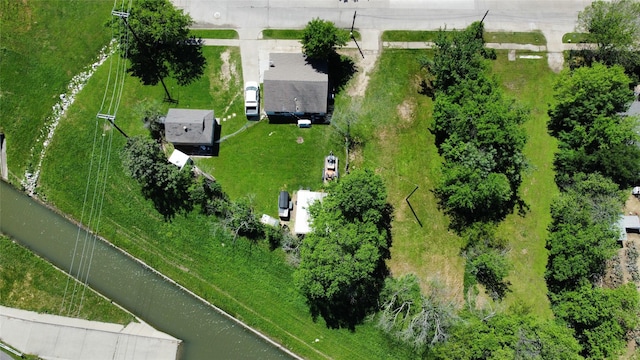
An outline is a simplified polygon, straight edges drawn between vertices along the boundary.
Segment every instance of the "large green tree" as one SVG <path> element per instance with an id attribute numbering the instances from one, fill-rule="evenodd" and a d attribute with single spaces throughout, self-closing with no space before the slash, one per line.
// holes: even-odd
<path id="1" fill-rule="evenodd" d="M 482 314 L 468 313 L 463 316 L 465 321 L 459 322 L 450 330 L 450 339 L 434 348 L 432 358 L 457 360 L 512 359 L 566 360 L 583 358 L 579 354 L 580 346 L 572 336 L 572 331 L 565 326 L 549 320 L 541 321 L 530 315 L 500 313 L 478 316 Z"/>
<path id="2" fill-rule="evenodd" d="M 345 30 L 337 28 L 333 22 L 316 18 L 308 22 L 303 31 L 303 35 L 301 40 L 303 52 L 308 58 L 315 59 L 319 59 L 328 60 L 335 52 L 336 48 L 346 45 L 349 38 L 349 33 Z"/>
<path id="3" fill-rule="evenodd" d="M 464 30 L 452 32 L 446 31 L 440 31 L 435 42 L 435 55 L 432 60 L 420 59 L 423 64 L 434 78 L 434 87 L 436 91 L 448 92 L 449 88 L 464 82 L 481 78 L 488 67 L 485 58 L 495 58 L 495 53 L 488 49 L 484 49 L 484 42 L 483 37 L 484 27 L 482 22 L 474 22 Z"/>
<path id="4" fill-rule="evenodd" d="M 607 1 L 597 0 L 578 14 L 577 30 L 589 33 L 591 41 L 597 43 L 600 52 L 604 54 L 610 54 L 616 51 L 623 51 L 636 50 L 640 49 L 640 2 L 633 0 L 619 0 Z"/>
<path id="5" fill-rule="evenodd" d="M 121 156 L 125 172 L 140 183 L 144 197 L 152 201 L 155 207 L 167 220 L 172 218 L 177 212 L 189 212 L 193 207 L 189 190 L 195 181 L 189 166 L 186 166 L 181 170 L 176 166 L 168 162 L 158 143 L 150 138 L 137 136 L 128 138 L 125 146 L 121 152 Z"/>
<path id="6" fill-rule="evenodd" d="M 592 67 L 584 67 L 563 73 L 554 87 L 554 96 L 555 102 L 549 110 L 550 119 L 548 126 L 550 133 L 560 140 L 559 149 L 554 161 L 557 173 L 556 179 L 560 186 L 568 185 L 573 174 L 577 172 L 598 172 L 610 178 L 623 187 L 634 184 L 640 172 L 640 149 L 637 145 L 640 140 L 636 131 L 638 118 L 620 116 L 634 97 L 629 87 L 630 81 L 620 66 L 609 67 L 595 62 Z"/>
<path id="7" fill-rule="evenodd" d="M 603 288 L 589 284 L 585 284 L 574 290 L 551 296 L 555 316 L 564 321 L 575 330 L 577 339 L 583 346 L 583 355 L 591 359 L 615 358 L 621 354 L 626 345 L 626 335 L 638 325 L 639 305 L 639 294 L 634 284 L 630 283 L 614 289 Z"/>
<path id="8" fill-rule="evenodd" d="M 118 34 L 122 57 L 128 57 L 130 61 L 129 72 L 134 76 L 139 78 L 144 85 L 151 85 L 162 84 L 169 99 L 171 98 L 163 79 L 167 77 L 175 78 L 179 85 L 188 85 L 203 75 L 206 61 L 202 53 L 202 41 L 189 36 L 189 28 L 193 23 L 191 17 L 173 6 L 169 0 L 140 0 L 135 2 L 127 17 L 115 18 L 112 22 L 112 27 Z"/>
<path id="9" fill-rule="evenodd" d="M 618 231 L 614 225 L 618 220 L 623 200 L 623 196 L 615 183 L 599 174 L 577 174 L 572 180 L 572 185 L 566 188 L 564 192 L 555 199 L 551 206 L 552 223 L 549 227 L 549 237 L 546 245 L 549 252 L 546 275 L 547 284 L 551 292 L 555 293 L 574 288 L 583 284 L 593 281 L 603 274 L 605 267 L 605 262 L 612 257 L 617 248 Z"/>
<path id="10" fill-rule="evenodd" d="M 522 151 L 526 142 L 526 135 L 521 126 L 527 118 L 527 112 L 513 101 L 506 98 L 497 83 L 487 73 L 488 66 L 485 59 L 491 55 L 484 48 L 482 23 L 474 23 L 465 30 L 448 34 L 441 33 L 437 41 L 434 58 L 425 65 L 434 78 L 435 96 L 432 131 L 435 135 L 438 148 L 445 161 L 443 165 L 443 175 L 435 191 L 444 210 L 452 216 L 453 228 L 461 228 L 466 224 L 478 221 L 496 221 L 508 214 L 519 200 L 518 191 L 527 163 Z"/>
<path id="11" fill-rule="evenodd" d="M 381 178 L 370 171 L 355 171 L 329 186 L 329 194 L 323 201 L 314 203 L 309 210 L 312 217 L 312 232 L 306 235 L 300 248 L 300 264 L 295 273 L 295 281 L 298 287 L 306 298 L 313 316 L 322 316 L 328 327 L 347 327 L 351 329 L 376 307 L 378 298 L 388 272 L 385 260 L 390 258 L 391 232 L 391 207 L 386 201 L 387 192 Z"/>

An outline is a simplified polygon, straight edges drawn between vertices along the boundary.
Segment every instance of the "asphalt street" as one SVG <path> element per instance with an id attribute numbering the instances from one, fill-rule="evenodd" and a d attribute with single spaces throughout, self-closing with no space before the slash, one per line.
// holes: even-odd
<path id="1" fill-rule="evenodd" d="M 174 5 L 187 11 L 199 26 L 240 29 L 289 28 L 303 28 L 309 20 L 317 17 L 332 21 L 338 26 L 346 28 L 351 26 L 354 11 L 357 11 L 356 28 L 363 30 L 429 30 L 443 27 L 454 28 L 461 28 L 476 20 L 480 20 L 488 9 L 490 14 L 485 19 L 487 30 L 525 31 L 536 30 L 562 30 L 566 32 L 573 30 L 577 13 L 591 3 L 584 0 L 496 0 L 490 1 L 478 0 L 300 0 L 173 0 Z"/>

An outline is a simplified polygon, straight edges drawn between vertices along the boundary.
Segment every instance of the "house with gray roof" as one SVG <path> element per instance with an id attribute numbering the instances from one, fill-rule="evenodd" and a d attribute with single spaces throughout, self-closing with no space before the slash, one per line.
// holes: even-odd
<path id="1" fill-rule="evenodd" d="M 325 117 L 328 109 L 329 83 L 327 62 L 319 60 L 309 60 L 301 53 L 271 53 L 269 67 L 264 73 L 263 93 L 264 109 L 268 116 L 291 116 L 315 119 Z"/>
<path id="2" fill-rule="evenodd" d="M 187 148 L 191 147 L 196 148 L 203 148 L 212 147 L 214 143 L 215 119 L 213 110 L 182 109 L 170 108 L 164 121 L 165 129 L 165 139 L 177 147 Z"/>

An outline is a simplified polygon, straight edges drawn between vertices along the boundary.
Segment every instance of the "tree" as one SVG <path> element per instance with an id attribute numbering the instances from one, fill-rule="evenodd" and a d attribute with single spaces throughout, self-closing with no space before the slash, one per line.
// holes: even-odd
<path id="1" fill-rule="evenodd" d="M 583 346 L 583 355 L 593 359 L 613 358 L 620 354 L 626 345 L 625 336 L 638 325 L 639 295 L 633 283 L 629 283 L 618 288 L 612 289 L 601 288 L 590 284 L 584 284 L 575 290 L 565 292 L 551 297 L 555 316 L 569 324 L 576 332 L 576 337 Z"/>
<path id="2" fill-rule="evenodd" d="M 143 195 L 152 201 L 156 209 L 169 221 L 177 212 L 187 212 L 193 209 L 189 190 L 195 180 L 189 166 L 185 166 L 182 170 L 168 162 L 158 143 L 152 139 L 140 136 L 128 138 L 125 146 L 121 152 L 121 156 L 125 173 L 138 181 L 141 186 Z"/>
<path id="3" fill-rule="evenodd" d="M 180 9 L 176 9 L 169 0 L 140 0 L 132 7 L 128 17 L 122 18 L 126 25 L 122 26 L 119 19 L 114 19 L 112 26 L 117 33 L 121 47 L 121 55 L 130 59 L 129 73 L 139 78 L 144 85 L 156 85 L 159 81 L 163 85 L 167 98 L 172 100 L 163 79 L 167 77 L 175 78 L 179 85 L 183 86 L 191 83 L 203 75 L 206 61 L 202 53 L 202 41 L 189 36 L 189 28 L 193 23 L 192 19 Z"/>
<path id="4" fill-rule="evenodd" d="M 482 317 L 475 313 L 463 313 L 464 321 L 459 322 L 451 329 L 448 341 L 438 345 L 433 350 L 433 358 L 438 359 L 474 360 L 489 359 L 516 359 L 521 360 L 528 359 L 551 360 L 582 359 L 579 354 L 580 346 L 573 337 L 571 330 L 561 324 L 551 321 L 540 321 L 531 315 L 507 314 L 496 314 Z"/>
<path id="5" fill-rule="evenodd" d="M 573 179 L 573 184 L 554 201 L 551 206 L 552 223 L 549 227 L 549 236 L 546 246 L 549 252 L 546 275 L 546 279 L 549 290 L 553 293 L 569 290 L 595 280 L 604 273 L 606 259 L 610 259 L 615 253 L 618 235 L 618 231 L 614 226 L 618 219 L 623 197 L 617 186 L 610 180 L 598 174 L 577 174 Z"/>
<path id="6" fill-rule="evenodd" d="M 621 0 L 605 1 L 599 0 L 594 2 L 578 14 L 577 30 L 589 33 L 590 40 L 598 44 L 599 51 L 605 54 L 613 51 L 626 50 L 631 50 L 640 48 L 640 2 L 633 0 Z"/>
<path id="7" fill-rule="evenodd" d="M 527 136 L 521 126 L 527 118 L 527 112 L 513 101 L 506 99 L 496 82 L 486 74 L 488 68 L 486 59 L 492 55 L 484 49 L 483 24 L 476 22 L 463 31 L 446 34 L 441 32 L 436 43 L 436 53 L 432 62 L 422 60 L 432 76 L 435 89 L 434 124 L 431 130 L 435 135 L 438 148 L 445 161 L 443 165 L 441 181 L 435 190 L 442 208 L 453 218 L 452 224 L 454 228 L 460 228 L 467 224 L 478 221 L 498 221 L 511 211 L 516 203 L 521 203 L 518 194 L 518 189 L 522 181 L 522 173 L 527 166 L 523 151 Z"/>
<path id="8" fill-rule="evenodd" d="M 596 63 L 591 67 L 584 67 L 569 71 L 564 71 L 554 86 L 554 103 L 549 110 L 550 120 L 548 126 L 549 130 L 553 136 L 559 137 L 561 141 L 567 141 L 574 147 L 580 144 L 580 140 L 572 142 L 570 137 L 562 137 L 575 130 L 582 131 L 587 130 L 599 116 L 615 116 L 619 113 L 625 111 L 627 106 L 633 99 L 633 94 L 629 87 L 630 82 L 622 67 L 616 66 L 608 67 L 602 64 Z"/>
<path id="9" fill-rule="evenodd" d="M 370 312 L 376 307 L 378 298 L 388 272 L 385 261 L 390 258 L 391 232 L 391 206 L 386 203 L 386 190 L 381 178 L 370 171 L 355 171 L 329 186 L 329 193 L 322 202 L 315 202 L 309 210 L 313 220 L 311 233 L 306 235 L 300 248 L 300 264 L 294 276 L 297 286 L 306 298 L 313 317 L 322 316 L 328 326 L 333 328 L 346 327 L 353 329 Z"/>
<path id="10" fill-rule="evenodd" d="M 241 199 L 237 201 L 229 203 L 225 213 L 225 217 L 223 221 L 225 227 L 231 231 L 233 235 L 234 244 L 238 236 L 244 236 L 254 243 L 264 235 L 265 227 L 259 220 L 255 213 L 250 199 Z"/>
<path id="11" fill-rule="evenodd" d="M 459 320 L 452 302 L 447 301 L 439 284 L 432 283 L 428 295 L 422 296 L 417 277 L 413 274 L 408 274 L 397 279 L 387 278 L 385 282 L 385 286 L 380 298 L 382 304 L 377 321 L 377 326 L 391 336 L 414 348 L 417 352 L 422 352 L 435 345 L 446 341 L 449 335 L 450 328 L 456 324 Z"/>
<path id="12" fill-rule="evenodd" d="M 304 54 L 311 59 L 321 59 L 325 60 L 329 59 L 331 55 L 335 54 L 336 48 L 346 45 L 349 38 L 349 33 L 345 30 L 337 28 L 333 22 L 314 18 L 306 26 L 303 31 L 303 35 L 301 41 Z"/>
<path id="13" fill-rule="evenodd" d="M 484 59 L 489 58 L 495 58 L 495 52 L 484 48 L 484 44 L 483 35 L 484 27 L 482 22 L 474 22 L 464 30 L 456 32 L 452 32 L 440 31 L 435 42 L 435 55 L 432 61 L 421 61 L 435 79 L 434 84 L 436 91 L 448 92 L 450 87 L 455 86 L 460 83 L 482 77 L 488 66 Z"/>
<path id="14" fill-rule="evenodd" d="M 554 97 L 556 102 L 549 110 L 550 119 L 548 126 L 550 133 L 560 141 L 559 150 L 554 159 L 556 171 L 556 182 L 562 187 L 567 186 L 575 172 L 598 172 L 614 180 L 620 187 L 633 185 L 640 173 L 640 149 L 637 145 L 640 139 L 636 131 L 637 119 L 620 115 L 634 97 L 629 87 L 630 81 L 620 66 L 607 67 L 597 63 L 590 67 L 579 68 L 571 72 L 565 72 L 556 83 Z"/>
<path id="15" fill-rule="evenodd" d="M 453 227 L 460 228 L 466 224 L 478 221 L 501 219 L 512 207 L 513 192 L 508 178 L 503 174 L 495 171 L 496 167 L 495 152 L 479 149 L 470 143 L 459 142 L 454 139 L 443 145 L 443 156 L 446 160 L 443 165 L 441 181 L 434 191 L 445 211 L 453 217 Z M 452 147 L 449 142 L 457 144 Z"/>

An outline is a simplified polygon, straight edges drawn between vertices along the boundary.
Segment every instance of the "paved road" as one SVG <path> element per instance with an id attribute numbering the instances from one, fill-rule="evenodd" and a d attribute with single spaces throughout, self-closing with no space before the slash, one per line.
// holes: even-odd
<path id="1" fill-rule="evenodd" d="M 203 26 L 242 29 L 285 28 L 302 28 L 311 19 L 317 17 L 333 21 L 338 27 L 350 27 L 354 10 L 358 12 L 356 27 L 361 30 L 373 29 L 382 31 L 391 29 L 406 30 L 437 29 L 441 27 L 458 28 L 464 27 L 473 21 L 479 20 L 488 9 L 490 14 L 486 19 L 487 29 L 492 30 L 524 31 L 535 30 L 549 31 L 554 30 L 569 31 L 573 29 L 577 13 L 591 2 L 586 0 L 433 0 L 246 0 L 219 0 L 214 2 L 207 0 L 173 0 L 174 5 L 187 11 L 197 23 Z"/>
<path id="2" fill-rule="evenodd" d="M 359 0 L 220 0 L 214 2 L 209 0 L 172 0 L 175 5 L 189 13 L 199 28 L 232 28 L 238 30 L 243 66 L 244 80 L 262 80 L 262 73 L 266 67 L 269 52 L 282 52 L 299 51 L 299 46 L 293 42 L 270 42 L 258 41 L 263 28 L 302 28 L 315 17 L 333 21 L 338 27 L 351 28 L 354 11 L 358 11 L 355 26 L 362 35 L 361 47 L 374 57 L 381 50 L 380 33 L 386 30 L 430 30 L 442 28 L 462 28 L 479 19 L 489 10 L 489 14 L 485 20 L 485 28 L 490 31 L 523 31 L 540 30 L 546 36 L 550 67 L 555 68 L 564 60 L 561 54 L 566 47 L 562 42 L 562 35 L 574 30 L 577 13 L 590 4 L 589 0 Z"/>

